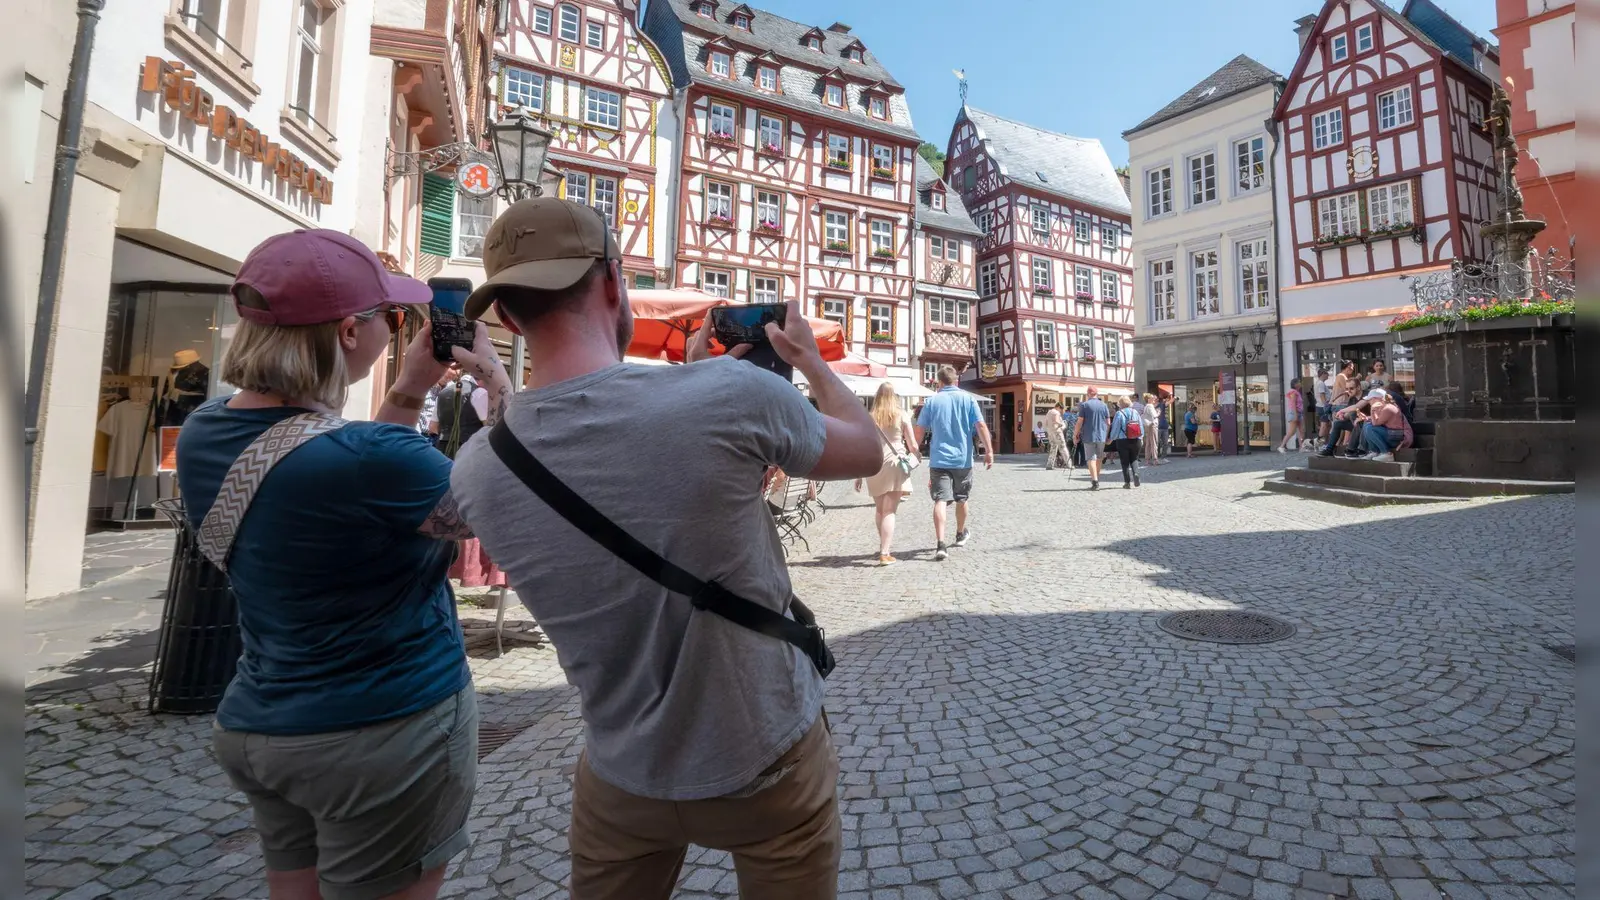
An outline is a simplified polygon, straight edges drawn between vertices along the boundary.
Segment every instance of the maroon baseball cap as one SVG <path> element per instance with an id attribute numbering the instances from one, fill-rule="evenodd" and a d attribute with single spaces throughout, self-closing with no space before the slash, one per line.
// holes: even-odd
<path id="1" fill-rule="evenodd" d="M 244 260 L 231 289 L 240 317 L 263 324 L 295 326 L 329 323 L 394 304 L 419 305 L 431 303 L 432 290 L 417 280 L 389 273 L 372 250 L 351 236 L 329 229 L 291 231 L 270 237 L 255 247 Z"/>

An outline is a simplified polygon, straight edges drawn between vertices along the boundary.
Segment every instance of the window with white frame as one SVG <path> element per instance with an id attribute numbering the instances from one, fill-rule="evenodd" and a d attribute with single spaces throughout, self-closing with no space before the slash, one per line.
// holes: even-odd
<path id="1" fill-rule="evenodd" d="M 720 77 L 729 77 L 731 70 L 731 58 L 728 53 L 720 51 L 714 51 L 709 55 L 710 70 L 713 75 Z"/>
<path id="2" fill-rule="evenodd" d="M 977 216 L 975 223 L 980 230 L 986 237 L 989 236 L 992 230 L 992 213 L 989 211 L 982 211 Z"/>
<path id="3" fill-rule="evenodd" d="M 1209 152 L 1188 159 L 1190 206 L 1197 206 L 1217 199 L 1216 176 L 1216 158 L 1214 153 Z"/>
<path id="4" fill-rule="evenodd" d="M 706 214 L 708 222 L 731 225 L 733 221 L 734 189 L 731 184 L 721 182 L 710 181 L 706 182 Z"/>
<path id="5" fill-rule="evenodd" d="M 821 51 L 822 45 L 821 39 L 813 35 L 805 38 L 804 40 L 804 44 L 807 48 L 818 51 Z"/>
<path id="6" fill-rule="evenodd" d="M 955 326 L 955 321 L 954 299 L 938 297 L 931 297 L 928 301 L 928 321 L 930 325 L 940 325 Z"/>
<path id="7" fill-rule="evenodd" d="M 869 320 L 869 341 L 889 343 L 894 341 L 893 312 L 893 305 L 885 303 L 873 302 L 868 304 Z"/>
<path id="8" fill-rule="evenodd" d="M 1192 285 L 1194 312 L 1196 318 L 1220 314 L 1219 254 L 1215 249 L 1193 252 L 1191 259 Z"/>
<path id="9" fill-rule="evenodd" d="M 701 288 L 706 294 L 725 299 L 731 298 L 731 280 L 729 271 L 706 269 L 702 271 L 702 281 Z"/>
<path id="10" fill-rule="evenodd" d="M 1349 55 L 1349 41 L 1348 36 L 1340 34 L 1333 37 L 1330 42 L 1330 46 L 1331 58 L 1333 62 L 1340 62 L 1346 60 Z"/>
<path id="11" fill-rule="evenodd" d="M 1101 290 L 1100 297 L 1103 302 L 1110 303 L 1120 303 L 1120 277 L 1115 271 L 1101 271 Z"/>
<path id="12" fill-rule="evenodd" d="M 532 28 L 535 33 L 547 35 L 551 34 L 552 26 L 552 9 L 535 5 L 532 9 Z"/>
<path id="13" fill-rule="evenodd" d="M 821 302 L 821 315 L 824 319 L 835 322 L 845 329 L 847 336 L 849 332 L 849 301 L 838 298 L 824 298 Z"/>
<path id="14" fill-rule="evenodd" d="M 1265 173 L 1266 159 L 1264 137 L 1257 136 L 1234 143 L 1236 177 L 1235 192 L 1242 194 L 1262 187 L 1266 184 Z"/>
<path id="15" fill-rule="evenodd" d="M 957 312 L 957 326 L 964 328 L 969 327 L 971 322 L 971 301 L 965 300 L 956 300 Z"/>
<path id="16" fill-rule="evenodd" d="M 939 364 L 932 362 L 924 362 L 922 365 L 922 382 L 926 385 L 932 385 L 938 380 L 938 374 Z"/>
<path id="17" fill-rule="evenodd" d="M 1365 53 L 1373 49 L 1374 43 L 1374 32 L 1373 25 L 1369 23 L 1359 26 L 1356 30 L 1356 53 Z"/>
<path id="18" fill-rule="evenodd" d="M 693 9 L 696 15 L 706 18 L 713 18 L 714 10 L 714 4 L 708 0 L 701 0 L 701 2 L 697 2 L 693 5 Z"/>
<path id="19" fill-rule="evenodd" d="M 749 16 L 741 13 L 734 16 L 732 24 L 738 29 L 749 31 L 751 27 L 751 20 Z"/>
<path id="20" fill-rule="evenodd" d="M 1246 310 L 1267 309 L 1270 305 L 1270 273 L 1267 239 L 1262 238 L 1242 242 L 1237 245 L 1237 258 L 1240 277 L 1240 293 L 1242 308 Z"/>
<path id="21" fill-rule="evenodd" d="M 758 85 L 762 90 L 771 91 L 777 91 L 777 70 L 769 66 L 761 66 L 758 70 Z"/>
<path id="22" fill-rule="evenodd" d="M 578 172 L 568 172 L 562 181 L 565 187 L 565 198 L 573 202 L 585 205 L 589 204 L 589 177 L 586 173 Z"/>
<path id="23" fill-rule="evenodd" d="M 756 218 L 755 225 L 764 230 L 782 232 L 782 199 L 780 193 L 767 191 L 758 191 L 756 195 L 755 214 Z"/>
<path id="24" fill-rule="evenodd" d="M 854 62 L 862 62 L 864 58 L 863 53 L 860 48 L 851 47 L 847 52 L 847 57 Z"/>
<path id="25" fill-rule="evenodd" d="M 1484 100 L 1474 95 L 1469 95 L 1466 103 L 1468 120 L 1470 125 L 1481 128 L 1485 127 L 1486 115 L 1486 105 Z"/>
<path id="26" fill-rule="evenodd" d="M 1050 234 L 1051 214 L 1048 207 L 1040 204 L 1036 204 L 1031 207 L 1032 220 L 1031 225 L 1034 239 L 1039 242 L 1048 243 Z"/>
<path id="27" fill-rule="evenodd" d="M 758 121 L 758 130 L 759 148 L 771 153 L 782 153 L 784 148 L 784 124 L 783 120 L 767 115 L 760 115 Z"/>
<path id="28" fill-rule="evenodd" d="M 1357 235 L 1360 230 L 1360 221 L 1359 198 L 1355 192 L 1325 197 L 1318 199 L 1318 237 L 1322 240 L 1333 240 Z"/>
<path id="29" fill-rule="evenodd" d="M 603 23 L 592 21 L 586 23 L 585 41 L 588 47 L 599 49 L 603 49 L 605 45 L 605 27 Z"/>
<path id="30" fill-rule="evenodd" d="M 1313 149 L 1323 149 L 1344 143 L 1344 119 L 1342 109 L 1331 109 L 1312 116 L 1312 139 Z"/>
<path id="31" fill-rule="evenodd" d="M 752 279 L 752 302 L 759 304 L 775 304 L 780 302 L 779 278 L 775 276 L 754 275 Z"/>
<path id="32" fill-rule="evenodd" d="M 615 178 L 600 176 L 595 176 L 592 182 L 592 195 L 591 204 L 600 214 L 606 223 L 612 228 L 617 228 L 617 204 L 618 184 Z"/>
<path id="33" fill-rule="evenodd" d="M 1105 250 L 1117 250 L 1120 245 L 1121 230 L 1116 224 L 1108 223 L 1102 223 L 1100 229 L 1101 248 Z"/>
<path id="34" fill-rule="evenodd" d="M 1091 359 L 1095 358 L 1094 347 L 1094 332 L 1092 327 L 1079 325 L 1075 329 L 1075 340 L 1077 348 L 1077 355 L 1083 359 Z"/>
<path id="35" fill-rule="evenodd" d="M 930 203 L 933 209 L 942 211 L 945 207 L 945 199 L 943 191 L 935 189 L 930 194 Z"/>
<path id="36" fill-rule="evenodd" d="M 872 149 L 874 168 L 874 174 L 885 173 L 893 173 L 894 167 L 894 148 L 883 145 L 874 145 Z"/>
<path id="37" fill-rule="evenodd" d="M 1002 334 L 999 324 L 991 324 L 983 327 L 981 338 L 981 348 L 983 360 L 999 362 L 1002 352 Z"/>
<path id="38" fill-rule="evenodd" d="M 715 102 L 709 104 L 709 118 L 710 136 L 720 140 L 732 140 L 734 136 L 736 109 L 731 105 Z"/>
<path id="39" fill-rule="evenodd" d="M 850 164 L 850 139 L 845 135 L 829 134 L 827 148 L 827 161 L 830 166 L 836 168 L 848 168 Z"/>
<path id="40" fill-rule="evenodd" d="M 959 261 L 961 257 L 961 252 L 963 243 L 960 239 L 951 238 L 946 240 L 945 251 L 946 259 Z"/>
<path id="41" fill-rule="evenodd" d="M 534 110 L 543 110 L 545 80 L 542 74 L 509 67 L 504 70 L 503 93 L 502 100 L 507 106 L 524 107 Z"/>
<path id="42" fill-rule="evenodd" d="M 1412 124 L 1414 120 L 1414 115 L 1411 86 L 1407 85 L 1377 95 L 1377 101 L 1379 129 L 1386 130 Z"/>
<path id="43" fill-rule="evenodd" d="M 1175 261 L 1171 259 L 1151 261 L 1148 265 L 1150 290 L 1152 306 L 1151 313 L 1152 321 L 1158 323 L 1176 320 L 1175 267 Z"/>
<path id="44" fill-rule="evenodd" d="M 1055 324 L 1047 321 L 1035 321 L 1035 332 L 1036 350 L 1040 355 L 1053 357 L 1056 351 L 1055 340 Z"/>
<path id="45" fill-rule="evenodd" d="M 980 295 L 985 297 L 994 296 L 998 291 L 997 266 L 995 261 L 991 260 L 980 264 L 978 272 L 978 285 Z"/>
<path id="46" fill-rule="evenodd" d="M 296 42 L 292 97 L 289 107 L 294 118 L 303 123 L 315 122 L 326 132 L 319 119 L 331 119 L 325 108 L 320 84 L 327 76 L 327 63 L 323 57 L 323 45 L 328 34 L 327 20 L 331 16 L 319 0 L 300 0 L 299 14 L 296 18 Z"/>
<path id="47" fill-rule="evenodd" d="M 1032 282 L 1033 290 L 1037 293 L 1050 293 L 1052 289 L 1051 266 L 1049 259 L 1035 258 L 1032 261 Z"/>
<path id="48" fill-rule="evenodd" d="M 844 107 L 844 96 L 843 87 L 838 84 L 827 84 L 825 94 L 826 101 L 830 106 L 840 107 Z"/>
<path id="49" fill-rule="evenodd" d="M 1121 345 L 1121 333 L 1107 330 L 1104 335 L 1105 363 L 1112 365 L 1120 365 L 1122 360 Z"/>
<path id="50" fill-rule="evenodd" d="M 1093 290 L 1093 275 L 1091 269 L 1081 266 L 1077 266 L 1074 273 L 1074 284 L 1075 294 L 1082 298 L 1091 298 Z"/>
<path id="51" fill-rule="evenodd" d="M 1089 220 L 1078 216 L 1074 221 L 1074 238 L 1077 243 L 1081 243 L 1088 244 L 1091 240 L 1091 226 Z"/>
<path id="52" fill-rule="evenodd" d="M 825 212 L 825 245 L 827 249 L 848 249 L 850 244 L 849 237 L 850 228 L 849 215 L 841 211 L 830 210 Z"/>
<path id="53" fill-rule="evenodd" d="M 872 116 L 876 118 L 883 119 L 887 118 L 887 110 L 885 98 L 879 97 L 871 97 L 869 104 L 869 111 Z"/>
<path id="54" fill-rule="evenodd" d="M 935 235 L 930 235 L 930 258 L 938 259 L 943 257 L 944 249 L 944 243 L 942 237 Z"/>
<path id="55" fill-rule="evenodd" d="M 570 4 L 563 4 L 558 8 L 559 30 L 559 39 L 576 44 L 579 40 L 580 10 L 575 6 Z"/>
<path id="56" fill-rule="evenodd" d="M 885 257 L 892 256 L 894 252 L 893 239 L 893 224 L 888 220 L 874 219 L 869 224 L 870 248 L 874 257 Z"/>
<path id="57" fill-rule="evenodd" d="M 486 233 L 494 217 L 493 197 L 476 198 L 463 194 L 458 194 L 456 201 L 456 257 L 480 259 Z"/>
<path id="58" fill-rule="evenodd" d="M 620 93 L 587 86 L 584 90 L 585 103 L 584 121 L 588 124 L 614 129 L 620 126 Z"/>
<path id="59" fill-rule="evenodd" d="M 1371 187 L 1367 191 L 1367 216 L 1369 229 L 1375 232 L 1410 227 L 1414 221 L 1412 209 L 1412 184 L 1409 180 Z"/>
<path id="60" fill-rule="evenodd" d="M 1150 218 L 1172 213 L 1172 171 L 1170 165 L 1151 170 L 1147 176 L 1147 213 Z"/>

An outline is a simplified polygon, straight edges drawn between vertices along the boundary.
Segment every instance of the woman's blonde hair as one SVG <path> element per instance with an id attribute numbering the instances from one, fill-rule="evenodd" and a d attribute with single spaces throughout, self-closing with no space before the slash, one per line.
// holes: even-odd
<path id="1" fill-rule="evenodd" d="M 1132 404 L 1132 401 L 1129 396 L 1123 395 L 1117 400 L 1119 408 L 1130 408 Z"/>
<path id="2" fill-rule="evenodd" d="M 905 415 L 898 402 L 898 397 L 892 383 L 885 381 L 878 388 L 872 405 L 871 416 L 880 429 L 892 436 L 900 427 Z"/>
<path id="3" fill-rule="evenodd" d="M 339 338 L 340 322 L 298 326 L 275 326 L 241 319 L 223 360 L 219 378 L 225 383 L 244 390 L 273 393 L 296 403 L 311 402 L 336 410 L 344 406 L 348 393 L 348 370 Z"/>

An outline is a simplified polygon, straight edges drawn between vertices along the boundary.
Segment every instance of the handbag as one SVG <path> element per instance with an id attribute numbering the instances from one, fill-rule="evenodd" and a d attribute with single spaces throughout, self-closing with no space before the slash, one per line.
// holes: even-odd
<path id="1" fill-rule="evenodd" d="M 920 461 L 907 454 L 896 451 L 886 435 L 885 436 L 881 428 L 877 429 L 881 439 L 890 452 L 895 457 L 894 463 L 904 476 L 909 476 L 918 466 Z"/>
<path id="2" fill-rule="evenodd" d="M 643 544 L 586 501 L 549 470 L 519 441 L 502 420 L 489 430 L 489 445 L 506 468 L 557 514 L 627 564 L 670 591 L 687 597 L 696 609 L 711 612 L 735 624 L 788 643 L 802 651 L 823 678 L 828 677 L 836 663 L 812 612 L 797 598 L 791 597 L 788 608 L 793 618 L 730 592 L 715 581 L 706 581 L 673 564 Z"/>

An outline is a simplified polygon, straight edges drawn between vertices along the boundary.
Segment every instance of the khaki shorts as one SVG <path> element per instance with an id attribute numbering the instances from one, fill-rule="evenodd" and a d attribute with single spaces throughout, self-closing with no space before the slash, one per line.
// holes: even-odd
<path id="1" fill-rule="evenodd" d="M 324 900 L 375 900 L 406 889 L 470 845 L 468 820 L 476 778 L 478 715 L 472 685 L 442 702 L 411 716 L 345 731 L 289 736 L 230 731 L 214 725 L 213 744 L 218 763 L 251 804 L 267 868 L 278 872 L 316 868 Z"/>

